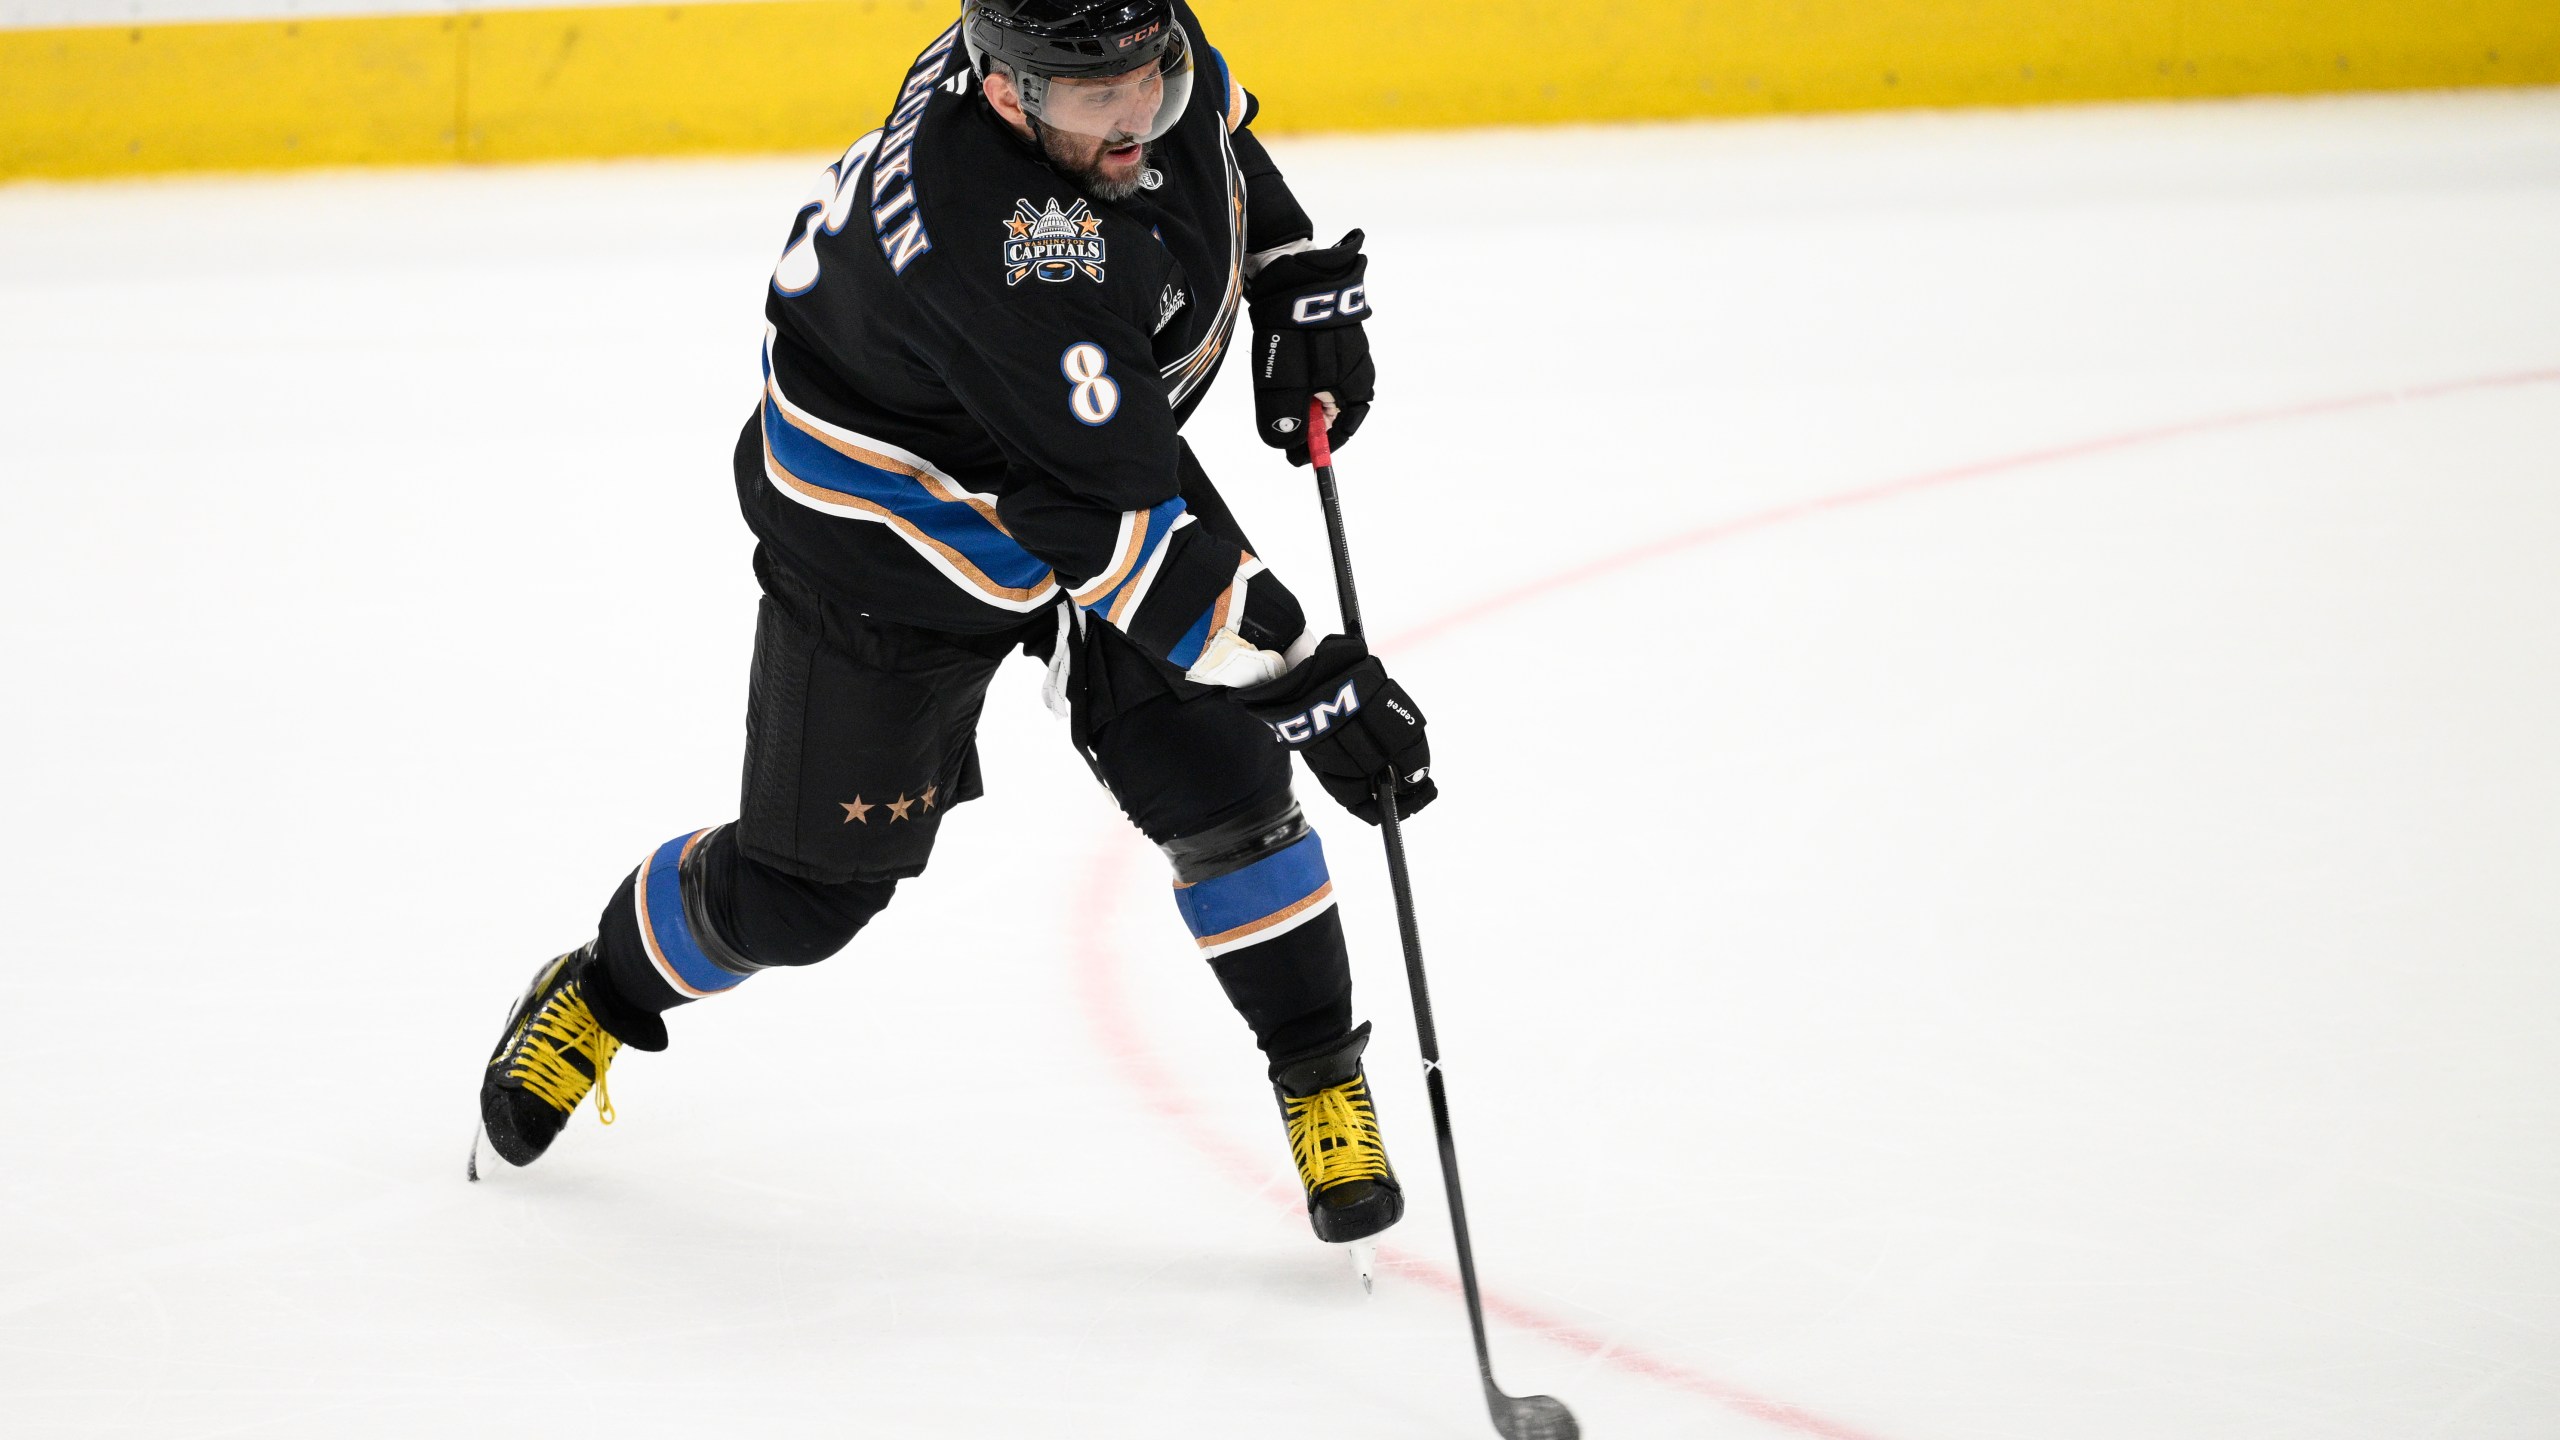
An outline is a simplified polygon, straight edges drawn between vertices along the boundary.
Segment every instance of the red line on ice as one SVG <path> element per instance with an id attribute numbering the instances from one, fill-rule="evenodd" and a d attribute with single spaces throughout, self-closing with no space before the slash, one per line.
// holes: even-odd
<path id="1" fill-rule="evenodd" d="M 2488 376 L 2231 413 L 2136 430 L 1929 471 L 1699 526 L 1603 556 L 1482 598 L 1408 629 L 1383 642 L 1380 649 L 1406 650 L 1518 606 L 1667 557 L 1827 513 L 1898 499 L 1955 484 L 2214 433 L 2485 391 L 2560 383 L 2560 368 Z M 1235 1181 L 1298 1218 L 1304 1203 L 1296 1185 L 1209 1123 L 1149 1045 L 1123 992 L 1113 940 L 1133 843 L 1117 832 L 1092 850 L 1070 919 L 1077 993 L 1100 1046 L 1147 1108 L 1171 1125 L 1192 1148 Z M 1823 1440 L 1877 1440 L 1873 1434 L 1622 1345 L 1487 1289 L 1482 1294 L 1487 1313 L 1585 1357 L 1711 1399 L 1741 1414 Z M 1381 1267 L 1444 1292 L 1458 1293 L 1457 1276 L 1428 1261 L 1382 1245 Z"/>
<path id="2" fill-rule="evenodd" d="M 1412 648 L 1504 610 L 1668 556 L 1820 515 L 1899 498 L 1949 485 L 2196 436 L 2483 391 L 2560 383 L 2560 368 L 2488 376 L 2231 413 L 2109 435 L 1925 472 L 1703 525 L 1615 552 L 1487 596 L 1414 626 L 1382 642 L 1379 650 Z"/>

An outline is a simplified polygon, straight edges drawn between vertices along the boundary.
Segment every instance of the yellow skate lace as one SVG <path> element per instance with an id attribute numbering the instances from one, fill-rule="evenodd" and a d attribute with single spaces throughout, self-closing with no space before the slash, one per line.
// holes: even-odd
<path id="1" fill-rule="evenodd" d="M 563 1114 L 573 1111 L 593 1086 L 600 1123 L 613 1124 L 615 1117 L 605 1076 L 621 1043 L 600 1025 L 572 982 L 556 993 L 531 1017 L 507 1076 Z M 582 1070 L 569 1058 L 573 1054 L 585 1055 L 593 1072 Z"/>
<path id="2" fill-rule="evenodd" d="M 1383 1179 L 1390 1173 L 1373 1105 L 1366 1090 L 1364 1075 L 1304 1097 L 1283 1097 L 1292 1155 L 1306 1189 L 1312 1194 L 1352 1180 Z"/>

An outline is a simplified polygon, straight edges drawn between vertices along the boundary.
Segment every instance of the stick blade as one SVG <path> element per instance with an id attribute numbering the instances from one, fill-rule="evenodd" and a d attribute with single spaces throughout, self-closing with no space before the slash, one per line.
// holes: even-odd
<path id="1" fill-rule="evenodd" d="M 1540 1395 L 1513 1397 L 1487 1383 L 1487 1397 L 1495 1427 L 1505 1440 L 1579 1440 L 1580 1432 L 1577 1420 L 1563 1403 L 1550 1396 Z"/>

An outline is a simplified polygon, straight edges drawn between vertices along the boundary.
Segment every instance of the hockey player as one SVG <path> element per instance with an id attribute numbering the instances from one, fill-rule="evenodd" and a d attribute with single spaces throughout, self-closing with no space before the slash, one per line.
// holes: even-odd
<path id="1" fill-rule="evenodd" d="M 1175 900 L 1210 968 L 1264 1052 L 1318 1237 L 1357 1241 L 1392 1225 L 1404 1208 L 1365 1085 L 1345 948 L 1320 842 L 1290 794 L 1292 749 L 1345 807 L 1376 824 L 1375 783 L 1392 773 L 1408 813 L 1434 798 L 1421 712 L 1355 640 L 1310 634 L 1297 600 L 1262 563 L 1179 434 L 1227 353 L 1241 307 L 1252 312 L 1257 423 L 1264 439 L 1304 465 L 1310 402 L 1324 406 L 1331 444 L 1350 440 L 1373 398 L 1360 233 L 1324 247 L 1249 127 L 1257 108 L 1181 0 L 966 0 L 960 21 L 922 50 L 877 129 L 830 166 L 795 218 L 767 295 L 763 395 L 736 448 L 735 477 L 761 584 L 740 817 L 666 841 L 621 883 L 588 944 L 543 966 L 515 1009 L 485 1070 L 473 1171 L 536 1160 L 592 1088 L 609 1122 L 608 1070 L 619 1048 L 663 1049 L 668 1009 L 734 988 L 761 969 L 817 963 L 845 945 L 926 862 L 943 817 L 982 792 L 973 731 L 992 671 L 1015 650 L 1043 660 L 1077 752 L 1172 866 Z"/>

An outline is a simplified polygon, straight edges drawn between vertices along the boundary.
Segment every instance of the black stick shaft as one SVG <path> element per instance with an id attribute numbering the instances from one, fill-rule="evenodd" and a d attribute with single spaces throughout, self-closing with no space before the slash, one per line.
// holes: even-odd
<path id="1" fill-rule="evenodd" d="M 1340 610 L 1345 632 L 1353 638 L 1365 641 L 1365 629 L 1357 596 L 1338 492 L 1328 451 L 1325 458 L 1314 466 L 1325 517 Z"/>
<path id="2" fill-rule="evenodd" d="M 1396 780 L 1391 774 L 1381 788 L 1382 830 L 1408 982 L 1467 1311 L 1481 1378 L 1490 1396 L 1500 1393 L 1493 1379 L 1482 1304 L 1463 1199 L 1456 1152 L 1408 865 L 1402 839 Z M 1329 449 L 1317 449 L 1315 470 L 1329 537 L 1345 633 L 1366 641 Z M 1310 417 L 1321 436 L 1321 415 Z"/>

